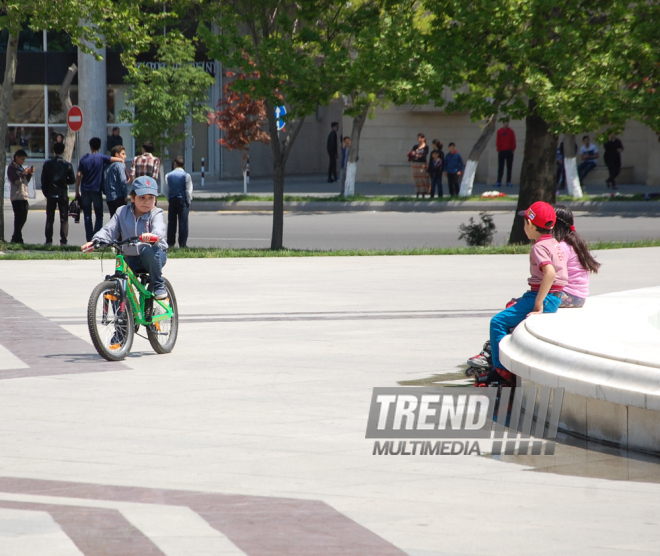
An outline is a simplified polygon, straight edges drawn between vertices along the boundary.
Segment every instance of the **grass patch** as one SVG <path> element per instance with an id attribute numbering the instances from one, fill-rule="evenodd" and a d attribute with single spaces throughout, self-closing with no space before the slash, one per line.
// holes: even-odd
<path id="1" fill-rule="evenodd" d="M 502 245 L 500 246 L 408 249 L 398 250 L 315 250 L 285 249 L 274 251 L 266 248 L 260 249 L 237 249 L 199 248 L 169 249 L 168 258 L 176 259 L 197 258 L 247 258 L 270 257 L 320 257 L 343 256 L 401 256 L 434 255 L 529 254 L 530 245 Z M 0 244 L 0 260 L 79 260 L 100 259 L 103 252 L 81 253 L 79 246 L 46 246 L 38 244 Z M 653 247 L 660 247 L 660 239 L 656 240 L 642 240 L 627 242 L 593 242 L 588 245 L 593 250 Z M 103 259 L 111 259 L 115 256 L 108 250 L 103 255 Z"/>
<path id="2" fill-rule="evenodd" d="M 586 195 L 581 198 L 572 197 L 567 195 L 557 195 L 557 203 L 568 202 L 629 202 L 633 201 L 637 202 L 642 201 L 658 201 L 660 198 L 653 196 L 648 197 L 644 194 L 627 194 L 613 193 L 615 194 L 591 195 Z"/>

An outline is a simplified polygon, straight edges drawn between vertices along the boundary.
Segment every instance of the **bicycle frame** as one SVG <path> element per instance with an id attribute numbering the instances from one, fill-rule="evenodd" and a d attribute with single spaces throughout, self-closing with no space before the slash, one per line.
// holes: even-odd
<path id="1" fill-rule="evenodd" d="M 126 262 L 121 251 L 116 251 L 115 274 L 111 276 L 106 276 L 107 280 L 116 280 L 120 286 L 123 295 L 122 303 L 129 302 L 133 310 L 134 319 L 136 323 L 146 326 L 164 320 L 171 319 L 173 315 L 172 307 L 169 304 L 155 298 L 154 294 L 145 287 L 135 275 Z M 153 317 L 152 312 L 154 302 L 161 306 L 164 312 Z"/>

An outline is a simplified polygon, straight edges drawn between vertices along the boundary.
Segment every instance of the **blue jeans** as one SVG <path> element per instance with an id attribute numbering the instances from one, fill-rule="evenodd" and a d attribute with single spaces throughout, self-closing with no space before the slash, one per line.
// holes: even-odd
<path id="1" fill-rule="evenodd" d="M 162 275 L 162 268 L 166 263 L 167 257 L 166 252 L 157 245 L 143 247 L 139 256 L 125 256 L 124 259 L 133 272 L 148 272 L 150 279 L 150 283 L 149 290 L 157 295 L 166 292 L 164 281 Z"/>
<path id="2" fill-rule="evenodd" d="M 578 172 L 579 180 L 582 181 L 592 169 L 596 167 L 596 162 L 593 160 L 585 160 L 578 165 Z"/>
<path id="3" fill-rule="evenodd" d="M 170 247 L 174 246 L 176 241 L 177 221 L 179 228 L 179 247 L 186 247 L 189 229 L 188 224 L 189 206 L 186 200 L 178 197 L 173 197 L 168 200 L 169 205 L 168 212 L 167 242 Z"/>
<path id="4" fill-rule="evenodd" d="M 84 221 L 86 237 L 86 241 L 91 241 L 94 234 L 98 232 L 102 228 L 103 222 L 103 206 L 102 193 L 82 190 L 81 193 L 82 208 L 84 216 Z M 95 222 L 93 227 L 92 225 L 92 205 L 93 205 L 95 216 Z"/>
<path id="5" fill-rule="evenodd" d="M 442 180 L 442 176 L 435 177 L 431 176 L 431 186 L 430 195 L 432 199 L 435 195 L 436 188 L 438 193 L 438 198 L 443 197 Z"/>
<path id="6" fill-rule="evenodd" d="M 499 342 L 508 334 L 510 329 L 514 328 L 526 318 L 529 313 L 533 311 L 534 306 L 537 296 L 537 292 L 528 291 L 520 298 L 516 304 L 500 312 L 491 319 L 490 326 L 490 336 L 493 367 L 504 368 L 501 363 L 499 357 Z M 543 308 L 543 313 L 555 313 L 559 307 L 562 298 L 558 296 L 548 294 L 544 299 Z"/>

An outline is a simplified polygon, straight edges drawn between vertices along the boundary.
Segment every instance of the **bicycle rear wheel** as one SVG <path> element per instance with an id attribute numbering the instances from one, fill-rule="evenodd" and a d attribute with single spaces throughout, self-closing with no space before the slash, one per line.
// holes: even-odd
<path id="1" fill-rule="evenodd" d="M 157 321 L 147 327 L 147 337 L 152 347 L 157 353 L 162 354 L 170 353 L 174 347 L 177 339 L 178 329 L 178 310 L 176 298 L 171 283 L 166 279 L 164 279 L 165 286 L 168 294 L 168 301 L 173 313 L 172 317 L 169 319 Z M 153 305 L 152 318 L 158 315 L 167 312 L 154 298 Z"/>
<path id="2" fill-rule="evenodd" d="M 96 286 L 90 297 L 88 305 L 88 327 L 93 344 L 99 354 L 108 361 L 118 361 L 124 359 L 130 351 L 134 337 L 134 323 L 131 305 L 125 300 L 122 304 L 122 295 L 116 283 L 112 281 L 106 281 Z"/>

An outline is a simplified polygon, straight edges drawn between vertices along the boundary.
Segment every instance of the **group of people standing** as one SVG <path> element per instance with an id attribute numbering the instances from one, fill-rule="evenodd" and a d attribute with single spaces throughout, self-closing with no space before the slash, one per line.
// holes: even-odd
<path id="1" fill-rule="evenodd" d="M 100 152 L 102 144 L 100 137 L 93 137 L 89 142 L 90 152 L 81 157 L 76 175 L 71 164 L 63 158 L 64 142 L 56 141 L 52 147 L 54 156 L 44 163 L 41 175 L 41 189 L 46 199 L 46 218 L 45 233 L 46 245 L 52 244 L 56 208 L 60 217 L 60 245 L 66 245 L 69 231 L 69 186 L 75 184 L 75 202 L 79 203 L 83 213 L 86 238 L 88 242 L 103 227 L 103 194 L 111 219 L 118 209 L 127 204 L 130 183 L 140 176 L 147 176 L 159 181 L 160 161 L 154 154 L 154 144 L 150 141 L 143 142 L 141 155 L 134 158 L 129 172 L 126 166 L 126 152 L 116 127 L 113 132 L 109 156 Z M 166 175 L 164 193 L 168 197 L 169 209 L 167 240 L 169 246 L 175 245 L 178 223 L 180 247 L 186 247 L 188 234 L 188 216 L 193 187 L 191 176 L 184 170 L 185 160 L 180 156 L 175 159 L 173 171 Z M 14 230 L 11 243 L 23 243 L 22 229 L 27 220 L 28 208 L 28 185 L 35 172 L 34 166 L 23 168 L 27 155 L 25 151 L 17 150 L 7 172 L 11 187 L 11 200 L 14 213 Z"/>
<path id="2" fill-rule="evenodd" d="M 605 181 L 607 187 L 616 190 L 616 179 L 620 173 L 622 165 L 621 160 L 621 154 L 624 149 L 622 142 L 615 133 L 611 133 L 608 140 L 603 144 L 604 152 L 604 160 L 605 164 L 608 169 L 608 177 Z M 579 180 L 582 184 L 588 174 L 596 167 L 599 156 L 599 151 L 597 145 L 591 143 L 589 135 L 585 135 L 582 139 L 583 143 L 579 150 L 579 156 L 581 161 L 577 166 Z M 562 140 L 557 152 L 557 179 L 558 189 L 563 190 L 566 186 L 566 179 L 564 165 L 564 144 Z M 574 149 L 577 151 L 577 144 Z"/>
<path id="3" fill-rule="evenodd" d="M 419 133 L 417 137 L 418 143 L 413 146 L 408 154 L 408 159 L 412 166 L 416 195 L 423 198 L 427 194 L 434 198 L 437 190 L 438 199 L 443 197 L 442 174 L 446 173 L 449 192 L 450 197 L 459 195 L 461 178 L 464 168 L 463 159 L 456 149 L 455 143 L 449 143 L 447 153 L 443 153 L 443 143 L 436 139 L 432 141 L 433 148 L 428 159 L 429 150 L 424 133 Z"/>

